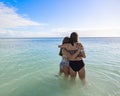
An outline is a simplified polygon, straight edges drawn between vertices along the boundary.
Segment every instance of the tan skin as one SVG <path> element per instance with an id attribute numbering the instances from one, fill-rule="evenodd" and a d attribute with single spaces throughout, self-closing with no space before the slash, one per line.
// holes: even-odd
<path id="1" fill-rule="evenodd" d="M 71 59 L 76 58 L 76 55 L 77 57 L 80 52 L 80 50 L 79 50 L 74 54 L 72 55 L 66 51 L 67 50 L 62 49 L 62 54 L 67 56 L 68 59 L 72 58 Z M 64 66 L 62 70 L 60 70 L 60 74 L 63 72 L 66 78 L 69 76 L 70 72 L 69 73 L 70 68 L 65 66 Z"/>
<path id="2" fill-rule="evenodd" d="M 75 49 L 80 50 L 82 50 L 82 57 L 79 57 L 75 58 L 71 56 L 69 56 L 69 60 L 75 60 L 73 61 L 82 60 L 82 58 L 86 58 L 86 57 L 85 53 L 84 48 L 81 43 L 76 43 L 78 42 L 74 43 L 74 45 L 68 44 L 59 45 L 58 47 L 61 48 L 67 48 L 67 50 L 77 50 Z M 85 82 L 85 67 L 82 68 L 82 69 L 78 71 L 79 78 L 84 82 Z M 73 71 L 71 67 L 70 69 L 70 75 L 72 80 L 75 80 L 77 73 L 78 72 Z M 69 52 L 66 52 L 66 56 L 68 53 Z"/>

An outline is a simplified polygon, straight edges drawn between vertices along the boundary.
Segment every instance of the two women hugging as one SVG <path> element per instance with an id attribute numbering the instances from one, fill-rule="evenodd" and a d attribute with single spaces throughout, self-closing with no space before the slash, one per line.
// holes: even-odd
<path id="1" fill-rule="evenodd" d="M 57 46 L 61 49 L 60 50 L 59 55 L 62 56 L 62 59 L 60 63 L 60 70 L 59 74 L 60 76 L 63 72 L 66 78 L 70 75 L 71 79 L 71 80 L 75 80 L 75 79 L 77 75 L 78 72 L 78 74 L 80 79 L 84 82 L 85 82 L 85 65 L 83 61 L 83 58 L 87 58 L 86 57 L 83 45 L 78 41 L 79 38 L 77 33 L 76 32 L 72 32 L 74 33 L 71 33 L 70 38 L 69 37 L 65 37 L 63 40 L 62 45 Z"/>

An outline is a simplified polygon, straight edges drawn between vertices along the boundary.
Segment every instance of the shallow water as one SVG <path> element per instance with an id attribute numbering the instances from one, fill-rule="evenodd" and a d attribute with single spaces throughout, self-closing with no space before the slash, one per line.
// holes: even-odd
<path id="1" fill-rule="evenodd" d="M 28 39 L 23 38 L 19 39 L 0 39 L 0 96 L 120 96 L 120 42 L 120 38 L 80 38 L 80 40 L 83 44 L 84 45 L 87 57 L 84 61 L 86 65 L 86 78 L 87 82 L 85 86 L 84 87 L 77 76 L 76 82 L 71 82 L 69 79 L 67 80 L 64 79 L 63 76 L 59 77 L 55 76 L 58 74 L 59 68 L 59 63 L 61 59 L 61 58 L 58 54 L 59 52 L 58 45 L 61 44 L 63 38 L 32 38 Z"/>

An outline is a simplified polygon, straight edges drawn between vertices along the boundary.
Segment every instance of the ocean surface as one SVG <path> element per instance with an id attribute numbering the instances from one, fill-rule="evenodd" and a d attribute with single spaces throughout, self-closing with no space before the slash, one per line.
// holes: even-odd
<path id="1" fill-rule="evenodd" d="M 65 80 L 63 75 L 60 77 L 55 76 L 58 74 L 59 68 L 59 64 L 61 60 L 61 57 L 57 54 L 59 54 L 59 50 L 58 45 L 61 44 L 63 38 L 29 38 L 9 39 L 11 38 L 5 39 L 0 39 L 0 96 L 120 96 L 120 38 L 99 38 L 95 37 L 97 38 L 79 38 L 82 43 L 85 49 L 86 55 L 87 56 L 84 60 L 86 68 L 86 79 L 87 83 L 83 87 L 80 80 L 77 75 L 77 77 L 75 82 L 71 82 L 69 79 Z"/>

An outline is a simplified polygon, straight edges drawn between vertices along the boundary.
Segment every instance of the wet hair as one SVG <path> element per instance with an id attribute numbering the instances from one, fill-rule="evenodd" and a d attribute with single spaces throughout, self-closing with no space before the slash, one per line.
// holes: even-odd
<path id="1" fill-rule="evenodd" d="M 73 46 L 75 42 L 78 42 L 78 34 L 76 32 L 72 32 L 70 36 L 70 42 Z"/>
<path id="2" fill-rule="evenodd" d="M 65 44 L 70 43 L 70 38 L 68 37 L 64 37 L 63 42 L 62 40 L 62 44 Z M 62 56 L 62 48 L 60 48 L 60 50 L 59 55 Z"/>

